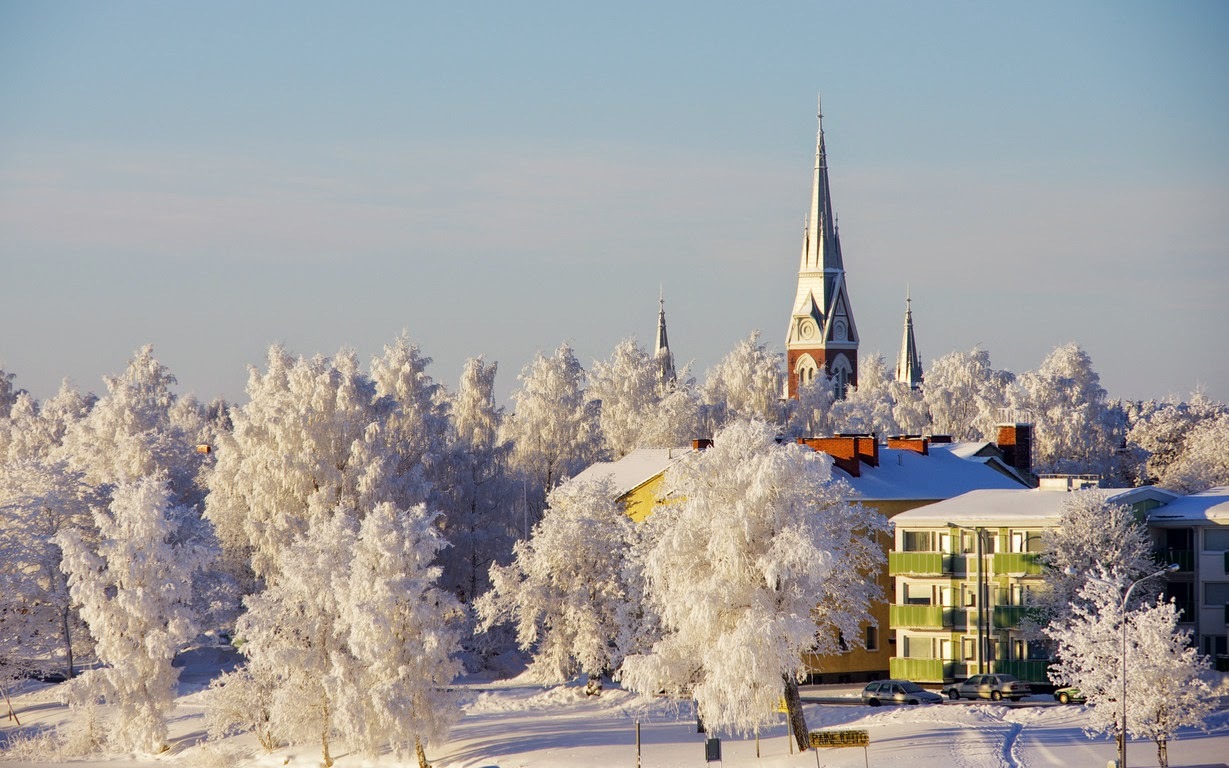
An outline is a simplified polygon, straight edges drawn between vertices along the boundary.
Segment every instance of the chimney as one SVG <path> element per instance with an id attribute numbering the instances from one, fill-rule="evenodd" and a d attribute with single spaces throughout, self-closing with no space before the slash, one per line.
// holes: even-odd
<path id="1" fill-rule="evenodd" d="M 863 461 L 871 466 L 878 466 L 878 445 L 873 435 L 857 434 L 843 434 L 834 437 L 818 438 L 798 438 L 797 442 L 819 452 L 826 453 L 832 457 L 836 466 L 854 477 L 860 477 L 860 466 Z"/>
<path id="2" fill-rule="evenodd" d="M 997 446 L 1004 456 L 1006 463 L 1010 466 L 1023 473 L 1031 473 L 1031 465 L 1032 423 L 1014 422 L 1012 423 L 1000 423 L 997 427 Z"/>
<path id="3" fill-rule="evenodd" d="M 911 451 L 924 455 L 928 455 L 929 441 L 926 437 L 919 435 L 902 435 L 887 438 L 887 447 L 890 449 L 895 449 Z"/>

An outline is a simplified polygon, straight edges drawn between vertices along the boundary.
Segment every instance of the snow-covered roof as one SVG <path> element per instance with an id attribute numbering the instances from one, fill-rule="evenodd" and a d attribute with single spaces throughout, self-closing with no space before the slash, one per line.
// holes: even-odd
<path id="1" fill-rule="evenodd" d="M 877 467 L 862 462 L 859 477 L 851 477 L 843 473 L 839 473 L 855 490 L 857 498 L 865 500 L 929 500 L 949 499 L 976 489 L 1023 489 L 1023 485 L 1005 475 L 982 459 L 973 457 L 977 450 L 967 454 L 970 458 L 963 458 L 969 444 L 940 444 L 929 446 L 929 455 L 924 455 L 910 450 L 879 447 L 879 463 Z"/>
<path id="2" fill-rule="evenodd" d="M 1229 487 L 1217 487 L 1198 493 L 1179 497 L 1167 504 L 1151 511 L 1148 516 L 1148 523 L 1162 525 L 1168 522 L 1229 524 Z"/>
<path id="3" fill-rule="evenodd" d="M 897 527 L 922 527 L 943 526 L 950 522 L 965 526 L 984 526 L 1022 525 L 1038 527 L 1056 526 L 1061 517 L 1064 501 L 1070 497 L 1070 491 L 1040 488 L 1034 489 L 1017 489 L 976 490 L 948 499 L 900 513 L 892 518 Z M 1159 489 L 1145 487 L 1132 489 L 1088 488 L 1078 491 L 1082 493 L 1095 493 L 1112 503 L 1128 505 L 1147 500 L 1168 502 L 1168 505 L 1154 510 L 1150 518 L 1170 510 L 1177 502 L 1168 500 L 1183 498 Z M 1221 514 L 1229 519 L 1229 489 L 1221 489 Z"/>
<path id="4" fill-rule="evenodd" d="M 575 480 L 596 480 L 610 478 L 613 482 L 620 497 L 636 488 L 663 471 L 686 455 L 695 451 L 690 447 L 636 449 L 615 462 L 597 462 L 576 475 Z"/>
<path id="5" fill-rule="evenodd" d="M 1015 524 L 1043 527 L 1057 524 L 1061 515 L 1063 503 L 1070 495 L 1065 491 L 1017 488 L 976 490 L 945 500 L 894 515 L 893 521 L 897 527 L 914 527 L 943 526 L 950 522 L 966 526 L 986 525 L 990 527 Z M 1109 498 L 1116 494 L 1115 490 L 1095 488 L 1086 490 Z"/>

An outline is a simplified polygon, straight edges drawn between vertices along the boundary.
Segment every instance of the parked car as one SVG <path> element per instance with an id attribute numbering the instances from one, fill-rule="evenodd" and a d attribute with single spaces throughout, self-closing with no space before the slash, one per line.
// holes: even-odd
<path id="1" fill-rule="evenodd" d="M 1073 687 L 1066 687 L 1055 690 L 1054 698 L 1063 705 L 1070 703 L 1079 704 L 1085 703 L 1086 698 L 1079 688 Z"/>
<path id="2" fill-rule="evenodd" d="M 925 689 L 913 682 L 906 680 L 889 680 L 870 682 L 863 690 L 861 695 L 863 702 L 871 706 L 879 706 L 885 704 L 902 704 L 917 705 L 927 703 L 942 703 L 941 695 Z"/>
<path id="3" fill-rule="evenodd" d="M 975 675 L 962 682 L 954 684 L 947 689 L 948 696 L 954 700 L 965 698 L 977 699 L 982 698 L 998 701 L 1006 698 L 1016 702 L 1032 693 L 1029 685 L 1008 674 L 997 673 Z"/>

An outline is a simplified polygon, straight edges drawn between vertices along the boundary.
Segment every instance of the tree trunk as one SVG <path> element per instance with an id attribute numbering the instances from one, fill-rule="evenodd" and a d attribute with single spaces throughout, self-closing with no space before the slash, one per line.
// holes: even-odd
<path id="1" fill-rule="evenodd" d="M 808 730 L 800 698 L 797 681 L 792 674 L 783 675 L 785 686 L 784 695 L 790 726 L 800 751 L 804 752 L 810 747 Z"/>
<path id="2" fill-rule="evenodd" d="M 1168 768 L 1167 739 L 1162 737 L 1157 739 L 1157 752 L 1159 767 L 1162 768 Z"/>
<path id="3" fill-rule="evenodd" d="M 69 680 L 74 677 L 74 661 L 71 636 L 70 616 L 71 608 L 66 602 L 61 612 L 61 626 L 65 649 L 67 662 L 66 676 Z"/>
<path id="4" fill-rule="evenodd" d="M 418 762 L 419 768 L 431 768 L 431 767 L 427 760 L 420 738 L 416 736 L 415 739 L 415 752 Z"/>
<path id="5" fill-rule="evenodd" d="M 323 764 L 326 768 L 330 768 L 334 763 L 329 750 L 329 734 L 331 722 L 328 701 L 326 696 L 322 702 L 322 717 L 323 721 L 321 733 L 322 755 Z"/>

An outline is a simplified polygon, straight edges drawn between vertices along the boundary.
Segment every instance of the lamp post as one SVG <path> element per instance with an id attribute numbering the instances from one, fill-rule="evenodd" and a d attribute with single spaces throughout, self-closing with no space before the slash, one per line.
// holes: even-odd
<path id="1" fill-rule="evenodd" d="M 1119 768 L 1126 768 L 1126 744 L 1127 738 L 1126 719 L 1127 707 L 1126 703 L 1127 691 L 1127 634 L 1126 607 L 1133 589 L 1142 581 L 1176 571 L 1179 567 L 1177 563 L 1172 563 L 1164 568 L 1152 574 L 1133 581 L 1127 588 L 1123 598 L 1120 613 L 1122 628 L 1122 703 L 1121 726 L 1119 753 Z"/>
<path id="2" fill-rule="evenodd" d="M 1127 623 L 1126 608 L 1133 590 L 1138 584 L 1152 578 L 1176 571 L 1180 568 L 1176 562 L 1171 564 L 1151 574 L 1138 578 L 1127 585 L 1120 607 L 1121 637 L 1121 703 L 1120 730 L 1118 736 L 1118 768 L 1126 768 L 1126 749 L 1127 731 L 1126 727 L 1127 705 Z M 1111 585 L 1122 588 L 1120 584 L 1096 577 L 1088 576 L 1088 581 Z"/>

